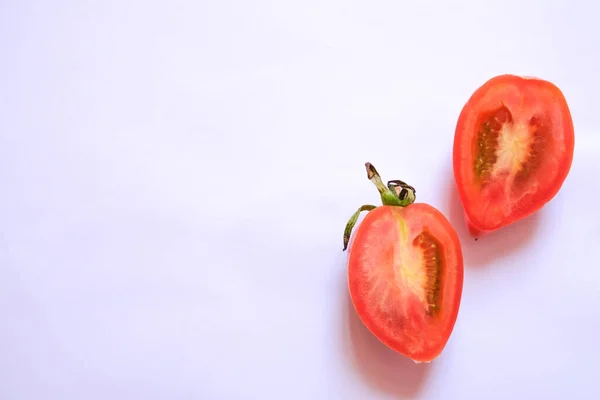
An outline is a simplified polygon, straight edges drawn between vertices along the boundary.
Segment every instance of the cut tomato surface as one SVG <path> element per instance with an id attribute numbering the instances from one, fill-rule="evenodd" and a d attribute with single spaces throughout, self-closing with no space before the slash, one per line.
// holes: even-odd
<path id="1" fill-rule="evenodd" d="M 558 193 L 568 174 L 572 163 L 574 148 L 574 130 L 572 118 L 565 97 L 557 86 L 546 80 L 509 75 L 502 75 L 490 79 L 475 91 L 463 108 L 458 119 L 454 137 L 453 160 L 454 176 L 471 233 L 493 231 L 532 214 L 540 209 Z"/>
<path id="2" fill-rule="evenodd" d="M 394 350 L 416 361 L 429 362 L 439 355 L 449 339 L 457 318 L 463 287 L 463 257 L 458 235 L 444 215 L 432 206 L 420 202 L 403 207 L 384 205 L 370 211 L 357 229 L 350 251 L 348 268 L 349 290 L 353 304 L 363 324 L 383 343 Z"/>

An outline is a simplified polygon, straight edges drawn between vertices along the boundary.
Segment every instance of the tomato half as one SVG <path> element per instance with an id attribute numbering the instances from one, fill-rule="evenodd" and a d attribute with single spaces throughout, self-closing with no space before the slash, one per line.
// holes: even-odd
<path id="1" fill-rule="evenodd" d="M 373 207 L 365 217 L 357 229 L 349 252 L 348 269 L 348 282 L 351 299 L 361 321 L 379 340 L 392 349 L 418 362 L 430 362 L 440 354 L 446 345 L 455 325 L 461 300 L 463 284 L 463 257 L 459 237 L 450 223 L 441 212 L 429 205 L 421 203 L 412 203 L 415 195 L 403 204 L 393 204 L 382 194 L 383 206 L 362 206 Z M 401 200 L 404 193 L 400 189 L 396 193 Z M 389 193 L 393 192 L 394 187 L 388 183 Z"/>
<path id="2" fill-rule="evenodd" d="M 493 231 L 532 214 L 540 209 L 558 193 L 569 172 L 572 163 L 574 148 L 574 127 L 568 104 L 560 89 L 546 80 L 509 75 L 501 75 L 488 80 L 474 92 L 461 111 L 455 131 L 453 157 L 454 176 L 471 233 Z"/>

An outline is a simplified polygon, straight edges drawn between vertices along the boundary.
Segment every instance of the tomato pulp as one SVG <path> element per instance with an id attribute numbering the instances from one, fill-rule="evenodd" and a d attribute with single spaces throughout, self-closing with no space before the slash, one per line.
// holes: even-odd
<path id="1" fill-rule="evenodd" d="M 366 163 L 369 177 L 379 189 L 383 205 L 378 207 L 369 205 L 363 206 L 352 216 L 346 228 L 344 238 L 345 249 L 352 229 L 361 211 L 369 211 L 357 229 L 349 251 L 348 266 L 348 281 L 350 295 L 355 309 L 361 321 L 379 340 L 392 349 L 418 362 L 430 362 L 440 354 L 446 345 L 455 325 L 461 300 L 463 284 L 463 256 L 459 238 L 453 227 L 440 211 L 428 204 L 414 203 L 415 193 L 413 188 L 400 181 L 389 181 L 386 189 L 372 164 Z"/>
<path id="2" fill-rule="evenodd" d="M 569 172 L 572 163 L 574 148 L 574 127 L 568 104 L 559 88 L 546 80 L 509 75 L 501 75 L 490 79 L 475 91 L 464 106 L 458 119 L 454 137 L 453 160 L 454 177 L 470 231 L 474 234 L 494 231 L 532 214 L 540 209 L 558 193 Z"/>

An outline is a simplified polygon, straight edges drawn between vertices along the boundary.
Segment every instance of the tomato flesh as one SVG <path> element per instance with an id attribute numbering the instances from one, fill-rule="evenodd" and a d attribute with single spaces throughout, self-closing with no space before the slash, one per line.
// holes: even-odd
<path id="1" fill-rule="evenodd" d="M 454 140 L 453 161 L 455 180 L 471 232 L 489 232 L 510 224 L 537 211 L 557 194 L 568 174 L 572 162 L 574 146 L 574 128 L 568 105 L 561 91 L 553 84 L 545 80 L 508 75 L 503 75 L 491 79 L 475 91 L 462 110 L 457 123 Z"/>
<path id="2" fill-rule="evenodd" d="M 453 329 L 457 318 L 463 288 L 463 256 L 458 236 L 446 218 L 435 208 L 426 204 L 418 203 L 405 207 L 381 206 L 367 214 L 357 230 L 349 254 L 349 289 L 353 304 L 361 320 L 372 333 L 387 346 L 416 361 L 427 362 L 437 357 L 445 346 Z"/>

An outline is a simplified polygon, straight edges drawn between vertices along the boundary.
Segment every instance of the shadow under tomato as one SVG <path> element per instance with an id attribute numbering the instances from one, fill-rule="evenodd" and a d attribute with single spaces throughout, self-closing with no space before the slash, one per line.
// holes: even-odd
<path id="1" fill-rule="evenodd" d="M 395 398 L 413 398 L 418 396 L 425 382 L 427 374 L 432 364 L 418 364 L 406 357 L 392 350 L 379 341 L 364 325 L 357 315 L 349 295 L 347 295 L 346 308 L 347 319 L 351 345 L 356 366 L 371 386 L 376 390 L 389 393 Z"/>
<path id="2" fill-rule="evenodd" d="M 539 227 L 540 217 L 543 212 L 543 209 L 525 218 L 490 233 L 476 237 L 469 232 L 465 219 L 464 210 L 459 197 L 452 172 L 450 171 L 448 190 L 448 204 L 449 210 L 447 217 L 457 232 L 460 238 L 464 257 L 465 266 L 483 266 L 496 259 L 500 258 L 504 255 L 525 246 L 533 237 Z"/>

